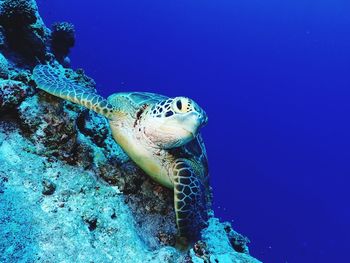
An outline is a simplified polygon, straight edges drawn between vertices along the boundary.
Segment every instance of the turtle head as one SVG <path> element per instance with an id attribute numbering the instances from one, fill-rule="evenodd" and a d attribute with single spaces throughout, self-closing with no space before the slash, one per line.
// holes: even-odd
<path id="1" fill-rule="evenodd" d="M 171 98 L 159 102 L 150 107 L 146 121 L 145 132 L 151 141 L 161 148 L 167 149 L 181 146 L 195 138 L 198 134 L 200 128 L 206 124 L 208 119 L 206 114 L 202 108 L 195 102 L 193 100 L 186 97 L 177 97 Z"/>

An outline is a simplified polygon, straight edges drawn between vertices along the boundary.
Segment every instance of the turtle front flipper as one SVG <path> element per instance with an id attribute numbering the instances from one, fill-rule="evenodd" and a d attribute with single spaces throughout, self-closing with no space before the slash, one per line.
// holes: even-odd
<path id="1" fill-rule="evenodd" d="M 39 88 L 45 91 L 50 94 L 83 106 L 107 117 L 107 118 L 111 118 L 113 114 L 114 109 L 112 105 L 105 99 L 91 90 L 77 84 L 73 80 L 69 79 L 64 75 L 64 71 L 60 69 L 56 69 L 48 65 L 37 65 L 33 71 L 33 78 Z"/>
<path id="2" fill-rule="evenodd" d="M 176 220 L 180 236 L 188 239 L 188 241 L 197 241 L 200 237 L 200 231 L 207 225 L 208 215 L 208 189 L 205 182 L 201 178 L 203 177 L 198 172 L 194 163 L 186 159 L 177 159 L 174 168 L 174 201 Z"/>

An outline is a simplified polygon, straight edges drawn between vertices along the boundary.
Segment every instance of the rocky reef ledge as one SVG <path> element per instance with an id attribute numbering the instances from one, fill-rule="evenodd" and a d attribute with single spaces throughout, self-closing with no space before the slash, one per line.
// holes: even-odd
<path id="1" fill-rule="evenodd" d="M 229 223 L 221 223 L 213 216 L 209 221 L 209 226 L 203 230 L 202 239 L 188 249 L 179 249 L 176 245 L 176 230 L 172 192 L 154 182 L 135 165 L 115 142 L 105 119 L 90 111 L 57 98 L 38 90 L 32 78 L 32 69 L 37 64 L 48 63 L 61 69 L 67 77 L 88 88 L 95 89 L 95 82 L 80 69 L 73 71 L 69 66 L 69 51 L 75 44 L 74 26 L 66 22 L 53 24 L 51 29 L 46 27 L 38 12 L 36 3 L 32 0 L 0 0 L 0 262 L 188 262 L 228 263 L 233 262 L 260 262 L 249 255 L 247 244 L 248 239 L 234 231 Z"/>

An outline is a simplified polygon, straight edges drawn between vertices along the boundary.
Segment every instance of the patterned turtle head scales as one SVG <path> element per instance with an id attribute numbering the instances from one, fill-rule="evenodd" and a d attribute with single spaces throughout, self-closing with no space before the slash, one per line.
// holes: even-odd
<path id="1" fill-rule="evenodd" d="M 208 118 L 204 110 L 195 102 L 191 99 L 186 97 L 177 97 L 173 98 L 169 98 L 161 101 L 149 108 L 144 116 L 144 120 L 145 133 L 150 140 L 161 148 L 168 149 L 184 145 L 196 137 L 199 133 L 199 129 L 207 123 Z"/>

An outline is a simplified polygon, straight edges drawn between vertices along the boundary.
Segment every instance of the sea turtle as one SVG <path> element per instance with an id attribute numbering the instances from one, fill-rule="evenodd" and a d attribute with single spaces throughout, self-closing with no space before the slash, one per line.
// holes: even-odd
<path id="1" fill-rule="evenodd" d="M 48 65 L 37 65 L 33 71 L 33 78 L 39 88 L 53 95 L 86 107 L 108 118 L 113 137 L 115 140 L 135 163 L 151 177 L 162 185 L 174 190 L 174 202 L 177 226 L 180 236 L 193 241 L 199 238 L 201 229 L 206 225 L 209 210 L 210 194 L 208 179 L 208 168 L 206 152 L 199 129 L 207 123 L 207 114 L 191 99 L 184 97 L 169 98 L 158 94 L 142 92 L 125 92 L 112 94 L 107 100 L 97 94 L 92 90 L 79 85 L 65 76 L 63 68 L 54 68 Z"/>

